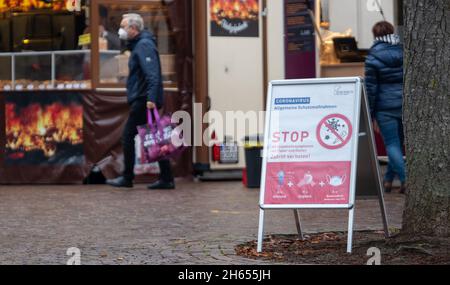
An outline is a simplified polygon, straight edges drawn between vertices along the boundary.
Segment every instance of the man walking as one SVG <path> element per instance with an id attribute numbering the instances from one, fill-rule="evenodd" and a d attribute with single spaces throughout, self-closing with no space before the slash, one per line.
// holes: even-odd
<path id="1" fill-rule="evenodd" d="M 128 47 L 131 52 L 129 63 L 129 76 L 127 82 L 127 99 L 130 106 L 130 112 L 129 117 L 124 129 L 122 140 L 124 152 L 124 162 L 125 168 L 122 176 L 112 180 L 108 180 L 107 184 L 116 187 L 132 188 L 134 179 L 135 147 L 135 143 L 134 139 L 137 134 L 137 126 L 143 125 L 147 123 L 147 109 L 161 108 L 163 104 L 163 87 L 159 54 L 157 49 L 155 40 L 152 34 L 144 29 L 144 23 L 142 17 L 137 14 L 125 14 L 123 17 L 119 34 L 120 39 L 128 41 Z M 169 160 L 159 161 L 160 171 L 161 171 L 160 180 L 147 187 L 151 190 L 162 190 L 175 188 L 174 180 Z"/>

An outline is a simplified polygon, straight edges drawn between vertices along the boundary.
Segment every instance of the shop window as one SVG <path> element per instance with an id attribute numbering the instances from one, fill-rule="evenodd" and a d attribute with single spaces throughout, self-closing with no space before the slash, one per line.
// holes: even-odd
<path id="1" fill-rule="evenodd" d="M 79 45 L 79 38 L 86 28 L 88 18 L 86 5 L 89 1 L 81 0 L 54 0 L 50 1 L 38 0 L 25 0 L 21 1 L 9 0 L 0 0 L 0 67 L 0 90 L 10 91 L 14 90 L 57 89 L 90 88 L 90 50 L 85 47 Z"/>
<path id="2" fill-rule="evenodd" d="M 119 1 L 100 0 L 93 8 L 93 37 L 97 37 L 98 41 L 93 42 L 93 47 L 94 53 L 93 57 L 94 63 L 94 79 L 98 87 L 124 87 L 128 76 L 128 61 L 130 54 L 127 46 L 127 42 L 119 39 L 118 33 L 123 14 L 136 13 L 143 17 L 145 29 L 154 35 L 160 55 L 163 79 L 165 87 L 176 87 L 177 76 L 175 70 L 175 58 L 176 50 L 174 34 L 169 13 L 169 6 L 172 5 L 172 1 Z"/>

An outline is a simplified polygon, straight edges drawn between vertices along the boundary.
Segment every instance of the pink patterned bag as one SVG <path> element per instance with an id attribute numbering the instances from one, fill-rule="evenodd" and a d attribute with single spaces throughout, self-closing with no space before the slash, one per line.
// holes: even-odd
<path id="1" fill-rule="evenodd" d="M 149 124 L 137 127 L 138 133 L 141 139 L 143 153 L 142 160 L 143 163 L 150 163 L 175 157 L 180 155 L 186 148 L 184 144 L 179 145 L 174 145 L 172 138 L 177 138 L 182 141 L 182 137 L 180 133 L 176 131 L 176 124 L 171 123 L 171 116 L 165 115 L 161 119 L 157 110 L 153 108 L 153 115 L 155 119 L 152 118 L 152 112 L 148 109 L 148 123 Z"/>

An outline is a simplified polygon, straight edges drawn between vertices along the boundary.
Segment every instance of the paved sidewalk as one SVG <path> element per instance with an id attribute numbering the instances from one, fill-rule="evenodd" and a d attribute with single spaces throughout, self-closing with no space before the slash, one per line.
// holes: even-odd
<path id="1" fill-rule="evenodd" d="M 178 183 L 178 189 L 174 191 L 153 192 L 147 191 L 145 185 L 137 185 L 133 190 L 118 190 L 105 186 L 0 186 L 0 264 L 65 264 L 69 257 L 65 254 L 69 247 L 78 247 L 81 251 L 81 264 L 260 264 L 264 262 L 244 259 L 235 255 L 234 248 L 237 244 L 256 239 L 259 209 L 258 207 L 259 191 L 245 189 L 240 182 L 199 183 L 182 181 Z M 304 229 L 308 232 L 346 230 L 347 212 L 335 210 L 308 211 L 301 211 Z M 382 229 L 381 219 L 377 200 L 357 202 L 356 230 Z M 271 211 L 266 214 L 266 233 L 295 234 L 296 231 L 292 211 Z M 404 200 L 403 195 L 391 194 L 386 197 L 388 211 L 391 227 L 400 227 Z"/>

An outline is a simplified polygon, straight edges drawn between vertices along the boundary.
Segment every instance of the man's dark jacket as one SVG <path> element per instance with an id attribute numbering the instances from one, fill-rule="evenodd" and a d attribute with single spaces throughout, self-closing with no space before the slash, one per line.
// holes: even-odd
<path id="1" fill-rule="evenodd" d="M 365 80 L 372 115 L 380 111 L 393 111 L 402 109 L 403 99 L 403 46 L 377 41 L 371 49 L 366 61 Z"/>
<path id="2" fill-rule="evenodd" d="M 128 103 L 131 104 L 136 100 L 145 98 L 149 101 L 155 103 L 158 108 L 161 108 L 163 104 L 163 85 L 162 80 L 160 59 L 155 39 L 152 34 L 147 31 L 142 31 L 137 37 L 128 42 L 128 47 L 131 51 L 129 62 L 129 76 L 127 82 L 127 91 Z"/>

